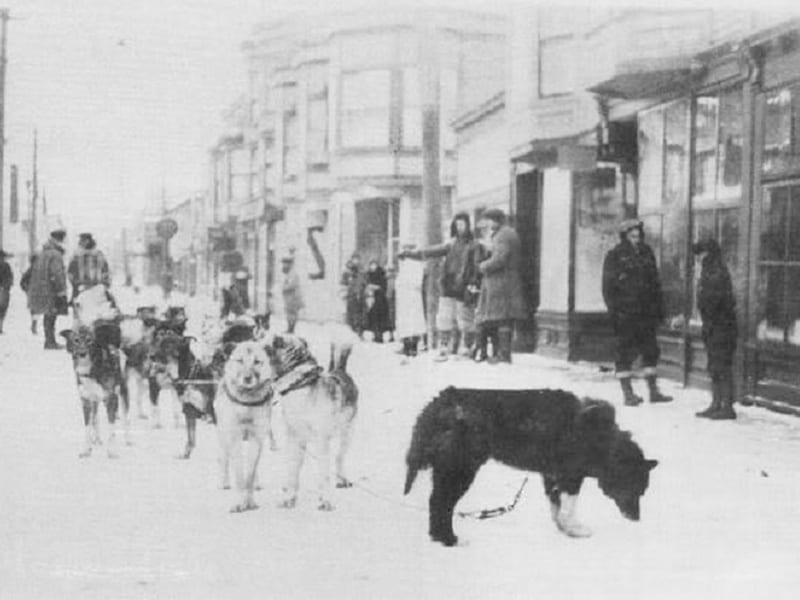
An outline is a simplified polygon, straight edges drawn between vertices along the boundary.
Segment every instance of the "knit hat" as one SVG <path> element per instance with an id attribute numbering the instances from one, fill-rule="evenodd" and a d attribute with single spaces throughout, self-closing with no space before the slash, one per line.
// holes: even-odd
<path id="1" fill-rule="evenodd" d="M 625 234 L 634 229 L 642 229 L 643 225 L 642 221 L 638 219 L 626 219 L 620 223 L 619 230 L 619 234 Z"/>

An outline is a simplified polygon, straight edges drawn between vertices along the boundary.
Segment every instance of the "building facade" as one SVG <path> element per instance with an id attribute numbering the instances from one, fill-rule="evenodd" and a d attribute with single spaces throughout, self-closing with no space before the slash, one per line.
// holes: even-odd
<path id="1" fill-rule="evenodd" d="M 239 135 L 223 141 L 212 152 L 212 230 L 223 226 L 235 234 L 235 249 L 251 272 L 251 285 L 257 306 L 281 312 L 279 259 L 288 252 L 295 256 L 299 273 L 304 274 L 305 319 L 341 318 L 344 308 L 340 295 L 340 277 L 347 259 L 357 251 L 365 264 L 373 259 L 383 266 L 393 265 L 400 242 L 425 243 L 422 209 L 422 105 L 435 103 L 440 124 L 439 147 L 443 221 L 449 220 L 456 172 L 455 135 L 450 123 L 459 110 L 503 87 L 506 22 L 499 16 L 440 9 L 424 9 L 419 11 L 336 13 L 314 19 L 298 18 L 266 24 L 244 46 L 250 81 L 246 102 L 246 115 L 239 125 Z M 218 254 L 211 270 L 222 268 Z"/>
<path id="2" fill-rule="evenodd" d="M 504 98 L 505 121 L 495 124 L 506 133 L 510 191 L 508 205 L 521 236 L 529 239 L 526 273 L 536 351 L 569 359 L 608 360 L 611 333 L 602 296 L 601 275 L 604 256 L 618 241 L 617 226 L 622 219 L 638 215 L 645 223 L 646 239 L 657 255 L 668 315 L 658 334 L 665 373 L 688 384 L 704 385 L 707 381 L 699 318 L 694 302 L 696 272 L 690 244 L 703 235 L 717 238 L 734 279 L 740 323 L 738 370 L 744 399 L 790 410 L 800 404 L 800 382 L 793 367 L 798 354 L 797 328 L 800 273 L 793 248 L 800 227 L 793 225 L 798 188 L 797 123 L 800 70 L 797 21 L 778 15 L 707 11 L 584 10 L 516 8 L 509 38 L 509 75 Z M 460 147 L 480 128 L 492 130 L 488 114 L 460 130 Z M 481 159 L 466 152 L 459 173 L 476 169 Z M 459 185 L 458 203 L 470 203 L 469 193 Z"/>

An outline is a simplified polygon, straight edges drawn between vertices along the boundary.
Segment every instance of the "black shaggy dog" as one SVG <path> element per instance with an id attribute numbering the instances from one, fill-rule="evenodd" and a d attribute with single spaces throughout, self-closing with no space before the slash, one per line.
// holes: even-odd
<path id="1" fill-rule="evenodd" d="M 480 467 L 491 458 L 514 468 L 541 473 L 555 523 L 562 532 L 573 537 L 586 537 L 591 532 L 575 520 L 574 508 L 584 477 L 596 478 L 603 493 L 615 501 L 624 517 L 637 521 L 640 516 L 640 498 L 648 487 L 650 473 L 658 461 L 645 459 L 641 450 L 628 433 L 617 428 L 613 406 L 603 401 L 577 398 L 574 394 L 561 390 L 491 390 L 448 387 L 423 409 L 416 422 L 407 456 L 406 494 L 410 491 L 418 471 L 429 467 L 433 468 L 433 487 L 429 502 L 429 534 L 433 540 L 450 547 L 458 542 L 452 527 L 453 508 L 471 485 Z"/>

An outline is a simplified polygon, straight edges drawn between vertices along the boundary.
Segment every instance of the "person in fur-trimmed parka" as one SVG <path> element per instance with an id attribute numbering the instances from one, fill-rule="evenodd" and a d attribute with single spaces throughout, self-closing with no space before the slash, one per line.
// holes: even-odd
<path id="1" fill-rule="evenodd" d="M 629 219 L 622 223 L 619 230 L 620 242 L 608 252 L 604 260 L 602 285 L 603 296 L 609 312 L 616 341 L 616 353 L 615 370 L 623 391 L 625 405 L 636 406 L 643 401 L 632 389 L 632 365 L 637 356 L 641 356 L 642 367 L 648 384 L 651 403 L 672 401 L 671 397 L 661 394 L 657 385 L 656 367 L 660 354 L 657 338 L 657 329 L 665 314 L 662 292 L 654 252 L 644 241 L 643 223 L 636 219 Z"/>
<path id="2" fill-rule="evenodd" d="M 711 378 L 712 390 L 712 401 L 711 406 L 695 414 L 699 417 L 717 420 L 737 418 L 733 408 L 734 399 L 733 376 L 733 360 L 736 347 L 737 332 L 735 302 L 730 274 L 723 260 L 719 245 L 715 240 L 707 238 L 692 245 L 694 254 L 702 258 L 701 271 L 697 294 L 697 304 L 702 320 L 702 336 L 707 352 L 707 369 Z"/>

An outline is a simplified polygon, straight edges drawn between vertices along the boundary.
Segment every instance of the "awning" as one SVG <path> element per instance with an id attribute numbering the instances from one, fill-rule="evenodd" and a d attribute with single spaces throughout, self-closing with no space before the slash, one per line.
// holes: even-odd
<path id="1" fill-rule="evenodd" d="M 616 66 L 614 74 L 609 78 L 588 88 L 588 91 L 605 96 L 627 99 L 634 99 L 656 97 L 665 93 L 682 90 L 688 86 L 694 76 L 699 73 L 700 67 L 691 57 L 685 56 L 640 60 L 636 59 L 622 62 Z"/>
<path id="2" fill-rule="evenodd" d="M 544 140 L 532 140 L 517 150 L 514 154 L 513 162 L 519 162 L 532 165 L 539 169 L 556 167 L 566 170 L 590 170 L 596 167 L 596 146 L 580 144 L 586 137 L 582 134 L 574 136 Z"/>

